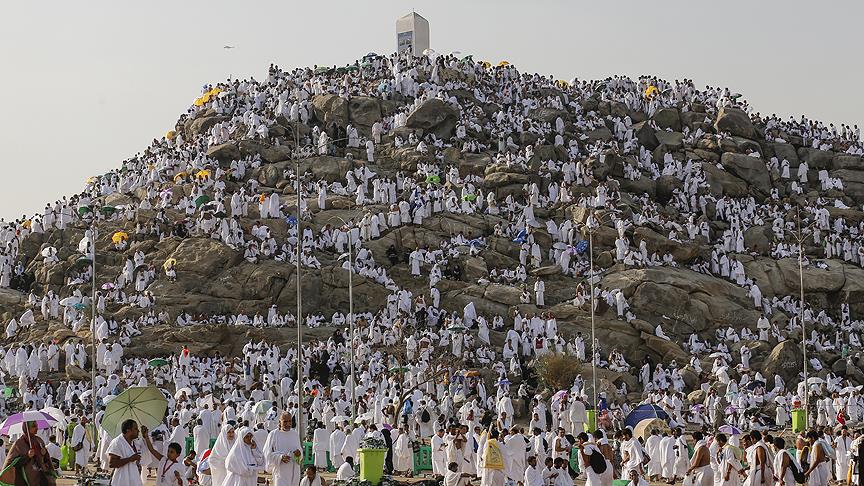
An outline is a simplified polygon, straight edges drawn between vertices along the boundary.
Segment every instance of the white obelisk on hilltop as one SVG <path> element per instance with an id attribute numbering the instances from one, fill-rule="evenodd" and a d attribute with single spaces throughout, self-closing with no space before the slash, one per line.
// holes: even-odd
<path id="1" fill-rule="evenodd" d="M 414 55 L 421 55 L 424 51 L 430 47 L 430 37 L 429 22 L 424 18 L 415 12 L 413 12 L 398 19 L 396 23 L 397 31 L 397 49 L 400 53 L 406 50 L 411 50 Z"/>

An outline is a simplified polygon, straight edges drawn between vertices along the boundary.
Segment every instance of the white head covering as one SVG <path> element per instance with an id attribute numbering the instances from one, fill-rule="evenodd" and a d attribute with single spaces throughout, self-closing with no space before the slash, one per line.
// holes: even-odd
<path id="1" fill-rule="evenodd" d="M 243 427 L 237 433 L 235 442 L 227 456 L 226 463 L 226 469 L 229 474 L 248 474 L 249 468 L 257 468 L 257 462 L 253 455 L 251 447 L 243 440 L 245 436 L 254 434 L 251 428 Z"/>
<path id="2" fill-rule="evenodd" d="M 227 457 L 232 447 L 233 443 L 238 440 L 236 434 L 233 442 L 228 437 L 228 432 L 234 429 L 234 425 L 226 424 L 221 429 L 217 439 L 211 451 L 209 458 L 211 464 L 216 463 L 218 466 L 224 464 Z"/>

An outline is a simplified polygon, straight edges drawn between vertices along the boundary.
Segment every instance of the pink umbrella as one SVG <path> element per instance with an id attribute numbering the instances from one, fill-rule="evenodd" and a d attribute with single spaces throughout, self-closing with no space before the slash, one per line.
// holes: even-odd
<path id="1" fill-rule="evenodd" d="M 35 422 L 39 429 L 45 429 L 51 427 L 58 421 L 46 413 L 41 411 L 26 411 L 10 415 L 0 426 L 0 435 L 24 434 L 24 428 L 23 424 L 27 422 Z"/>

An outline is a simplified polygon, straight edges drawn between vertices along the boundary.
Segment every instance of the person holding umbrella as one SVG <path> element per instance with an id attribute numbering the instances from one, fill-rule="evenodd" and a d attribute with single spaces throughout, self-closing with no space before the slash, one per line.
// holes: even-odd
<path id="1" fill-rule="evenodd" d="M 121 423 L 121 434 L 112 440 L 108 447 L 109 467 L 113 469 L 111 484 L 115 486 L 142 486 L 140 461 L 142 449 L 138 443 L 139 429 L 137 422 L 131 419 L 127 419 Z"/>
<path id="2" fill-rule="evenodd" d="M 24 424 L 24 433 L 13 443 L 6 456 L 2 473 L 0 473 L 0 482 L 17 486 L 52 486 L 56 484 L 57 473 L 54 469 L 52 461 L 43 441 L 37 434 L 39 427 L 36 421 L 29 421 Z"/>

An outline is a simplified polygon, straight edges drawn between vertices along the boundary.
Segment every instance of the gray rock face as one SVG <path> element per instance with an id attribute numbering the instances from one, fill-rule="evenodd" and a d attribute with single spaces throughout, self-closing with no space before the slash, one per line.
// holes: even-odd
<path id="1" fill-rule="evenodd" d="M 344 98 L 334 94 L 326 94 L 322 95 L 317 95 L 313 97 L 312 102 L 316 118 L 320 120 L 326 125 L 334 123 L 340 126 L 347 126 L 349 118 L 348 105 Z"/>
<path id="2" fill-rule="evenodd" d="M 681 122 L 680 115 L 677 109 L 673 108 L 661 108 L 654 114 L 652 118 L 660 129 L 665 129 L 670 128 L 674 131 L 681 131 Z"/>
<path id="3" fill-rule="evenodd" d="M 765 162 L 760 158 L 727 152 L 721 156 L 721 164 L 730 172 L 749 184 L 764 195 L 770 194 L 771 186 L 771 179 Z"/>
<path id="4" fill-rule="evenodd" d="M 756 133 L 755 129 L 748 115 L 740 109 L 724 107 L 719 110 L 715 123 L 715 127 L 718 131 L 727 132 L 733 135 L 751 139 L 755 137 Z"/>
<path id="5" fill-rule="evenodd" d="M 421 129 L 425 132 L 429 132 L 433 133 L 438 137 L 448 139 L 453 136 L 454 131 L 459 118 L 459 114 L 457 110 L 436 98 L 427 100 L 409 114 L 406 125 L 408 128 Z"/>
<path id="6" fill-rule="evenodd" d="M 350 121 L 355 124 L 366 127 L 371 127 L 374 123 L 382 118 L 380 102 L 377 98 L 365 97 L 352 97 L 348 104 L 348 110 Z"/>

